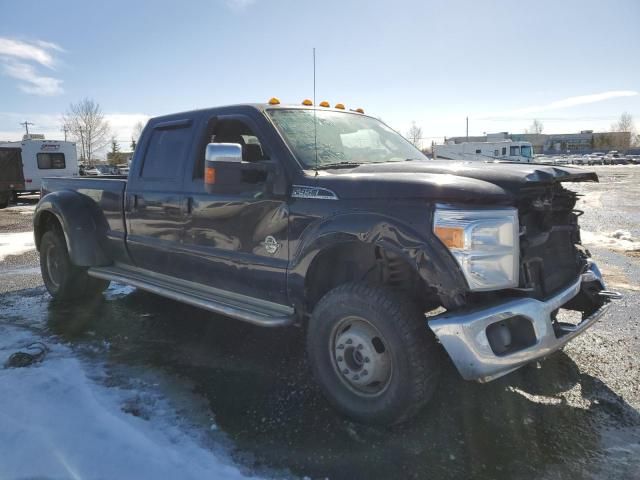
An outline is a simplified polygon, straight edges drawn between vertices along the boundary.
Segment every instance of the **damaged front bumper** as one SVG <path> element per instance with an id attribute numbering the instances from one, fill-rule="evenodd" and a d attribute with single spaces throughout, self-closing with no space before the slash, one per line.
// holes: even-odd
<path id="1" fill-rule="evenodd" d="M 574 283 L 549 299 L 542 301 L 531 298 L 520 298 L 484 308 L 461 312 L 449 312 L 430 318 L 428 324 L 446 350 L 464 379 L 487 382 L 511 372 L 530 362 L 544 357 L 561 348 L 568 342 L 588 329 L 604 314 L 612 299 L 621 298 L 621 294 L 606 291 L 602 277 L 596 263 L 589 262 L 587 269 Z M 554 321 L 557 310 L 573 300 L 579 295 L 595 295 L 602 297 L 602 305 L 596 308 L 577 325 L 572 325 Z"/>

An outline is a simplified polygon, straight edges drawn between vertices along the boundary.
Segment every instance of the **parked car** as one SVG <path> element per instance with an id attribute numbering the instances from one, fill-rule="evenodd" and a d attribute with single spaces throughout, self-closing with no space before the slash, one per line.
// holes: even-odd
<path id="1" fill-rule="evenodd" d="M 358 421 L 392 425 L 409 419 L 428 402 L 438 385 L 440 350 L 443 346 L 464 379 L 487 382 L 553 353 L 595 323 L 617 294 L 607 291 L 597 266 L 581 245 L 575 194 L 562 183 L 598 181 L 595 173 L 586 169 L 525 164 L 465 164 L 427 159 L 405 139 L 376 118 L 354 111 L 308 106 L 283 106 L 274 98 L 267 104 L 240 105 L 179 113 L 149 120 L 136 149 L 128 179 L 46 179 L 34 217 L 34 230 L 44 284 L 54 298 L 64 300 L 99 295 L 113 280 L 226 316 L 265 327 L 304 326 L 310 368 L 331 405 Z M 559 308 L 581 311 L 581 322 L 568 325 L 555 316 Z"/>
<path id="2" fill-rule="evenodd" d="M 617 164 L 617 163 L 622 156 L 618 151 L 612 150 L 607 153 L 603 158 L 603 163 L 606 165 L 613 165 Z"/>
<path id="3" fill-rule="evenodd" d="M 116 167 L 116 174 L 119 175 L 128 175 L 130 169 L 128 164 L 118 164 Z"/>
<path id="4" fill-rule="evenodd" d="M 603 154 L 594 153 L 589 155 L 588 165 L 602 165 L 605 164 L 603 160 L 604 156 Z"/>

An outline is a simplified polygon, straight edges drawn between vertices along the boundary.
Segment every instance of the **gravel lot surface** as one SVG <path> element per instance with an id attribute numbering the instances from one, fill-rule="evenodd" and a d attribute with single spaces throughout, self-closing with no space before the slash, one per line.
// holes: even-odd
<path id="1" fill-rule="evenodd" d="M 577 207 L 585 211 L 580 224 L 592 243 L 587 245 L 608 281 L 608 287 L 624 293 L 605 318 L 559 353 L 486 385 L 462 381 L 450 362 L 445 365 L 440 389 L 428 407 L 408 425 L 387 429 L 364 427 L 341 418 L 330 409 L 311 379 L 304 355 L 302 332 L 297 329 L 269 330 L 245 325 L 114 283 L 101 301 L 72 305 L 54 304 L 42 287 L 35 251 L 7 257 L 0 265 L 0 322 L 38 331 L 48 342 L 62 342 L 71 348 L 82 362 L 102 364 L 109 374 L 97 381 L 117 389 L 134 383 L 168 399 L 196 436 L 205 437 L 225 447 L 235 462 L 253 473 L 274 477 L 365 478 L 640 478 L 640 251 L 629 250 L 640 240 L 640 166 L 593 167 L 600 175 L 601 183 L 566 185 L 584 195 Z M 0 211 L 0 234 L 30 231 L 32 202 Z M 144 394 L 122 410 L 143 418 L 165 415 Z M 147 382 L 148 374 L 163 375 L 162 385 Z M 215 432 L 202 418 L 215 419 Z"/>

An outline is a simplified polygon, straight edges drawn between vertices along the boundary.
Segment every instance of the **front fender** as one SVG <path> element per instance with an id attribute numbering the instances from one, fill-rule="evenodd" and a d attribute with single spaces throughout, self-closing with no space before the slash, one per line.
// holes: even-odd
<path id="1" fill-rule="evenodd" d="M 310 266 L 316 256 L 324 250 L 338 244 L 357 241 L 374 245 L 393 252 L 405 260 L 408 264 L 413 266 L 426 284 L 435 289 L 445 307 L 449 308 L 458 305 L 462 300 L 462 296 L 467 290 L 467 284 L 455 260 L 442 244 L 432 235 L 421 234 L 410 226 L 396 219 L 382 214 L 355 212 L 326 218 L 308 227 L 304 232 L 300 243 L 290 263 L 289 276 L 289 292 L 292 298 L 302 298 L 304 294 L 305 279 Z"/>
<path id="2" fill-rule="evenodd" d="M 64 234 L 68 251 L 72 262 L 79 266 L 92 266 L 107 265 L 111 262 L 105 254 L 102 246 L 105 240 L 108 229 L 108 225 L 104 215 L 97 204 L 91 199 L 72 190 L 62 190 L 47 194 L 41 199 L 36 208 L 34 216 L 34 232 L 37 250 L 40 250 L 40 240 L 47 226 L 44 220 L 46 212 L 54 215 L 61 226 Z"/>

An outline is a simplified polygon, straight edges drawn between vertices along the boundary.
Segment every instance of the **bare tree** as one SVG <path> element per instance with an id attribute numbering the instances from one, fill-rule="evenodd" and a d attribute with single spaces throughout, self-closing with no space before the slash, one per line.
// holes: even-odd
<path id="1" fill-rule="evenodd" d="M 536 134 L 542 134 L 544 127 L 543 123 L 539 120 L 538 119 L 534 119 L 531 125 L 528 129 L 525 130 L 525 133 Z"/>
<path id="2" fill-rule="evenodd" d="M 133 126 L 132 135 L 132 139 L 136 141 L 136 142 L 139 141 L 144 126 L 143 122 L 139 121 Z"/>
<path id="3" fill-rule="evenodd" d="M 80 152 L 80 159 L 85 161 L 92 162 L 95 153 L 108 145 L 110 141 L 109 135 L 110 131 L 109 123 L 106 120 L 99 104 L 91 99 L 85 98 L 79 102 L 70 104 L 66 114 L 63 117 L 63 124 L 69 128 L 69 132 L 71 136 L 76 142 Z"/>
<path id="4" fill-rule="evenodd" d="M 620 116 L 618 120 L 612 126 L 612 131 L 623 132 L 628 132 L 633 135 L 635 132 L 635 127 L 633 117 L 629 112 L 623 112 Z"/>
<path id="5" fill-rule="evenodd" d="M 421 126 L 420 128 L 413 120 L 412 124 L 407 133 L 407 138 L 416 148 L 420 149 L 422 141 L 423 133 Z"/>
<path id="6" fill-rule="evenodd" d="M 621 148 L 627 148 L 630 146 L 635 146 L 640 144 L 640 134 L 638 136 L 633 117 L 629 112 L 623 112 L 620 116 L 618 120 L 612 124 L 611 129 L 612 132 L 624 132 L 629 133 L 629 145 L 621 145 L 620 149 Z"/>
<path id="7" fill-rule="evenodd" d="M 144 128 L 144 124 L 140 121 L 139 121 L 134 124 L 131 137 L 131 141 L 130 145 L 131 151 L 135 151 L 138 142 Z"/>

